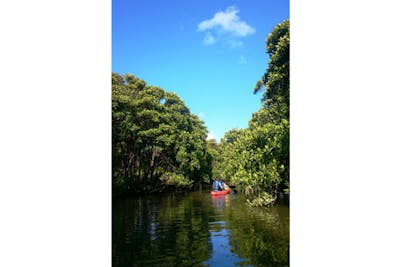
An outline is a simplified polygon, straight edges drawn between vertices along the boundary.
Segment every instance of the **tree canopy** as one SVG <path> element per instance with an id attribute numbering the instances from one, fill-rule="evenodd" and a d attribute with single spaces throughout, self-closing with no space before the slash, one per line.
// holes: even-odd
<path id="1" fill-rule="evenodd" d="M 290 42 L 289 19 L 276 26 L 266 40 L 266 50 L 270 57 L 266 71 L 254 88 L 254 94 L 265 89 L 261 100 L 263 106 L 252 116 L 247 129 L 233 129 L 225 134 L 219 149 L 220 153 L 216 161 L 215 172 L 229 182 L 238 186 L 242 192 L 248 196 L 249 205 L 259 206 L 271 204 L 275 201 L 280 193 L 289 193 L 289 66 L 289 54 Z"/>
<path id="2" fill-rule="evenodd" d="M 289 194 L 289 138 L 290 120 L 289 116 L 290 22 L 286 20 L 276 26 L 266 39 L 266 51 L 269 56 L 266 71 L 255 85 L 253 93 L 263 92 L 260 109 L 251 116 L 247 129 L 232 129 L 226 133 L 219 144 L 214 140 L 206 141 L 207 130 L 202 121 L 192 113 L 182 100 L 175 94 L 155 86 L 150 86 L 144 81 L 130 74 L 121 75 L 117 73 L 112 73 L 112 108 L 113 188 L 114 192 L 138 192 L 164 190 L 166 187 L 185 188 L 204 182 L 211 182 L 212 178 L 219 177 L 237 188 L 247 196 L 249 205 L 262 206 L 272 204 L 281 194 Z"/>
<path id="3" fill-rule="evenodd" d="M 183 187 L 191 186 L 196 182 L 200 182 L 204 179 L 208 179 L 210 170 L 206 145 L 207 130 L 202 121 L 188 109 L 184 103 L 176 94 L 165 91 L 161 88 L 147 85 L 146 82 L 130 74 L 121 75 L 117 73 L 112 73 L 112 113 L 113 185 L 114 192 L 132 191 L 137 192 L 156 190 L 166 186 Z"/>

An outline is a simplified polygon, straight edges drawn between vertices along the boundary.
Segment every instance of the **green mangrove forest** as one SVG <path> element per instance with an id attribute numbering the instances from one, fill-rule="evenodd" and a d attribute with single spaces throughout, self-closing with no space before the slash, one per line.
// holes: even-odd
<path id="1" fill-rule="evenodd" d="M 289 77 L 289 69 L 290 22 L 286 20 L 276 26 L 266 39 L 266 51 L 269 56 L 265 72 L 259 80 L 254 82 L 254 91 L 249 93 L 260 94 L 261 100 L 259 110 L 251 115 L 246 129 L 230 129 L 219 142 L 215 140 L 207 140 L 207 128 L 197 115 L 191 113 L 189 108 L 179 96 L 162 88 L 149 85 L 143 80 L 131 74 L 112 73 L 112 187 L 114 196 L 127 194 L 150 193 L 169 191 L 197 190 L 210 184 L 215 177 L 219 177 L 245 197 L 250 206 L 264 206 L 272 204 L 281 196 L 289 194 Z"/>

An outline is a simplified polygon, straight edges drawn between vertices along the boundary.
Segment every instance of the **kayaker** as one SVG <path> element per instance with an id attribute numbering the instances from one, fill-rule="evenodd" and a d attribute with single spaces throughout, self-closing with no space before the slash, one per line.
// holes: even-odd
<path id="1" fill-rule="evenodd" d="M 217 178 L 213 181 L 212 187 L 213 191 L 220 191 L 224 190 L 224 184 L 222 181 L 221 182 L 219 177 L 215 177 Z"/>
<path id="2" fill-rule="evenodd" d="M 215 177 L 217 178 L 213 181 L 212 188 L 213 191 L 218 191 L 219 185 L 218 177 Z"/>

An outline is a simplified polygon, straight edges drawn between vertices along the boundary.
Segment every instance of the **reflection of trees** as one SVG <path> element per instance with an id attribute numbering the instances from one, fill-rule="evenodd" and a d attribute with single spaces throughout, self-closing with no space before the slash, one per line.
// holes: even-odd
<path id="1" fill-rule="evenodd" d="M 181 196 L 172 194 L 163 196 L 148 196 L 141 198 L 120 200 L 114 200 L 113 207 L 113 266 L 117 267 L 130 266 L 203 266 L 212 261 L 213 253 L 213 237 L 218 244 L 229 245 L 228 253 L 231 261 L 236 262 L 243 260 L 240 264 L 250 264 L 256 267 L 261 266 L 288 266 L 289 240 L 289 208 L 273 207 L 266 210 L 250 208 L 245 205 L 245 201 L 238 196 L 227 196 L 216 199 L 200 194 L 192 193 L 186 196 Z M 226 244 L 223 238 L 227 238 Z"/>
<path id="2" fill-rule="evenodd" d="M 210 257 L 211 251 L 209 244 L 208 218 L 214 212 L 208 203 L 204 203 L 200 197 L 182 197 L 172 194 L 161 198 L 157 197 L 150 197 L 134 199 L 127 199 L 113 206 L 113 266 L 204 266 L 200 264 Z"/>
<path id="3" fill-rule="evenodd" d="M 238 265 L 267 266 L 289 266 L 289 210 L 287 206 L 277 206 L 266 209 L 249 208 L 246 204 L 245 200 L 239 196 L 228 196 L 213 197 L 212 202 L 214 209 L 223 216 L 219 217 L 222 221 L 217 221 L 211 225 L 211 230 L 219 233 L 225 229 L 229 231 L 229 246 L 231 250 L 230 257 L 236 254 L 235 259 L 230 259 Z M 244 261 L 239 262 L 240 258 Z M 223 226 L 220 222 L 224 222 Z"/>
<path id="4" fill-rule="evenodd" d="M 234 209 L 225 209 L 225 218 L 229 225 L 231 231 L 230 244 L 233 252 L 243 258 L 250 259 L 250 264 L 257 266 L 289 266 L 289 213 L 288 209 L 282 209 L 282 207 L 272 207 L 268 209 L 250 209 L 245 205 L 241 205 L 235 202 Z"/>

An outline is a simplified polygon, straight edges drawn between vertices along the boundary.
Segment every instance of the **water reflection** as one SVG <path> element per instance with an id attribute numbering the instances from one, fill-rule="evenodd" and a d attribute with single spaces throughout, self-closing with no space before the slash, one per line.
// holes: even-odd
<path id="1" fill-rule="evenodd" d="M 210 241 L 212 249 L 212 253 L 211 258 L 203 263 L 207 266 L 247 266 L 251 265 L 245 265 L 245 259 L 239 257 L 233 253 L 230 245 L 229 240 L 231 233 L 229 229 L 227 229 L 227 223 L 223 220 L 209 222 L 211 236 L 210 237 Z M 229 208 L 230 204 L 230 195 L 226 195 L 222 196 L 211 196 L 213 206 L 218 213 L 215 219 L 219 218 L 223 219 L 223 212 L 225 208 Z"/>
<path id="2" fill-rule="evenodd" d="M 208 192 L 202 193 L 197 192 L 184 195 L 172 194 L 121 199 L 113 200 L 113 242 L 112 246 L 113 256 L 113 266 L 117 267 L 130 266 L 255 266 L 288 266 L 289 230 L 289 215 L 287 206 L 275 207 L 269 210 L 259 210 L 249 209 L 238 195 L 230 195 L 215 197 L 211 197 Z"/>
<path id="3" fill-rule="evenodd" d="M 221 211 L 226 207 L 229 207 L 229 203 L 230 201 L 229 199 L 230 195 L 224 195 L 220 196 L 211 196 L 212 203 L 216 211 L 220 212 Z"/>
<path id="4" fill-rule="evenodd" d="M 208 219 L 207 210 L 212 211 L 206 208 L 203 203 L 192 198 L 186 198 L 183 196 L 169 195 L 162 197 L 144 197 L 133 199 L 118 200 L 113 207 L 113 266 L 204 266 L 201 263 L 211 256 L 211 250 L 208 243 L 209 236 L 208 229 Z"/>

